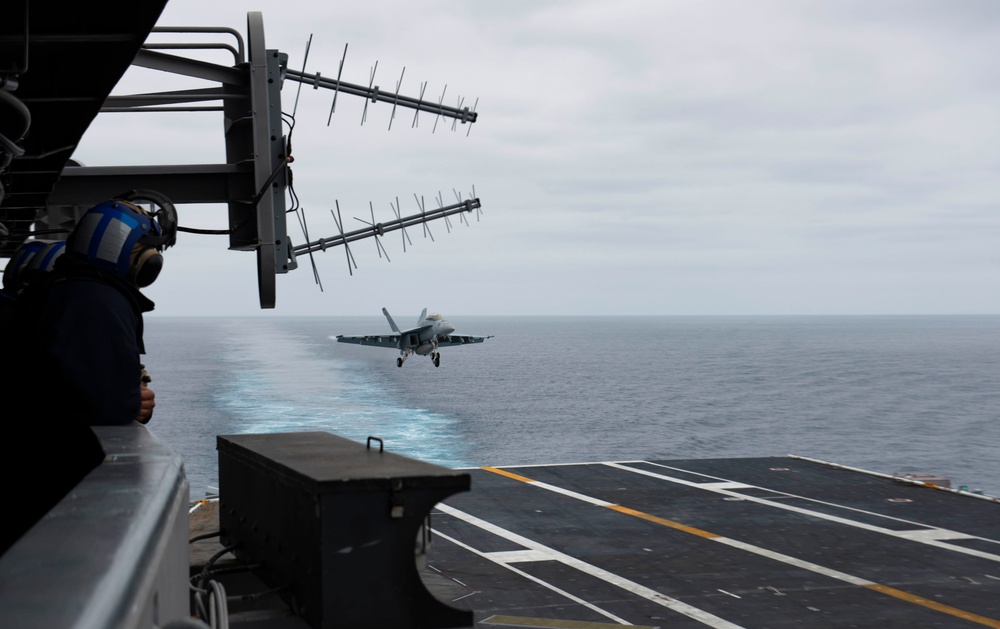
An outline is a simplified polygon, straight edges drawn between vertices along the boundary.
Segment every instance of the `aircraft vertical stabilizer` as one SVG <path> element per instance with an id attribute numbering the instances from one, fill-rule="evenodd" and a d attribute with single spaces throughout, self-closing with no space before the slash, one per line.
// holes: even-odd
<path id="1" fill-rule="evenodd" d="M 398 327 L 395 323 L 385 307 L 381 310 L 387 319 L 392 330 L 398 334 L 400 333 L 400 329 Z"/>

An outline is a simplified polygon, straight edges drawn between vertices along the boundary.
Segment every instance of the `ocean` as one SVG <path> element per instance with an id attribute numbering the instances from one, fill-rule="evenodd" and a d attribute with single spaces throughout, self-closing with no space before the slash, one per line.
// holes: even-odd
<path id="1" fill-rule="evenodd" d="M 496 335 L 482 344 L 443 349 L 440 369 L 426 357 L 412 356 L 398 369 L 395 350 L 336 343 L 335 335 L 390 333 L 384 317 L 320 317 L 174 318 L 154 316 L 146 318 L 146 363 L 158 404 L 149 428 L 183 457 L 194 500 L 218 483 L 215 435 L 296 431 L 328 431 L 363 443 L 369 435 L 381 438 L 389 451 L 451 467 L 632 460 L 800 455 L 883 473 L 924 472 L 950 477 L 952 484 L 1000 496 L 1000 316 L 899 316 L 619 317 L 447 316 L 461 334 Z M 401 327 L 416 321 L 416 314 L 392 313 Z"/>

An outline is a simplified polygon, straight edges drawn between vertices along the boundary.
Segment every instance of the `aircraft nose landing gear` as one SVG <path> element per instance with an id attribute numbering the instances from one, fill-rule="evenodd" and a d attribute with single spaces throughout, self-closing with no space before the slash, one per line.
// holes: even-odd
<path id="1" fill-rule="evenodd" d="M 434 352 L 436 353 L 432 353 L 432 360 L 435 367 L 439 367 L 440 365 L 440 353 Z"/>
<path id="2" fill-rule="evenodd" d="M 402 357 L 398 357 L 396 363 L 397 363 L 397 367 L 402 367 L 404 362 Z"/>

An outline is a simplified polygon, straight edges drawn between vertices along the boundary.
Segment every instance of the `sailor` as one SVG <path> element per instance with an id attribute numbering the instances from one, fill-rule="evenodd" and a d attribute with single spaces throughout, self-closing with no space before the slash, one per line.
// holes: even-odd
<path id="1" fill-rule="evenodd" d="M 155 397 L 141 380 L 140 356 L 143 352 L 143 315 L 155 306 L 139 289 L 151 285 L 163 266 L 162 250 L 172 242 L 172 235 L 165 234 L 157 219 L 128 201 L 116 199 L 93 206 L 80 220 L 67 240 L 64 255 L 57 261 L 54 271 L 27 286 L 18 300 L 19 334 L 30 340 L 31 348 L 46 364 L 33 360 L 66 390 L 61 405 L 85 425 L 127 424 L 136 419 L 144 423 L 150 419 Z"/>
<path id="2" fill-rule="evenodd" d="M 45 476 L 25 485 L 19 492 L 21 534 L 104 459 L 104 452 L 89 426 L 145 423 L 151 418 L 155 400 L 139 358 L 143 352 L 143 314 L 153 309 L 154 303 L 139 291 L 156 280 L 163 265 L 162 251 L 175 242 L 170 219 L 158 213 L 152 215 L 126 199 L 113 199 L 96 205 L 84 214 L 66 241 L 65 253 L 57 260 L 52 271 L 32 278 L 16 298 L 9 352 L 4 355 L 4 375 L 0 378 L 9 430 L 16 425 L 30 441 L 27 445 L 19 433 L 18 440 L 4 440 L 4 466 L 21 466 L 21 470 L 5 470 L 7 479 L 22 477 L 26 469 L 46 470 Z M 52 465 L 38 465 L 50 459 Z"/>
<path id="3" fill-rule="evenodd" d="M 3 282 L 0 291 L 0 330 L 9 330 L 10 319 L 13 315 L 14 301 L 22 289 L 37 275 L 51 271 L 55 261 L 63 252 L 65 248 L 65 241 L 29 239 L 23 242 L 11 257 L 3 273 Z"/>

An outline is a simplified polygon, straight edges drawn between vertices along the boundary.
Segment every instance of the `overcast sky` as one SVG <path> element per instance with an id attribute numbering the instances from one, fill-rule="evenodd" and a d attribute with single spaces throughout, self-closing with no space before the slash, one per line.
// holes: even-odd
<path id="1" fill-rule="evenodd" d="M 405 66 L 401 93 L 418 97 L 421 82 L 428 81 L 426 96 L 436 100 L 447 83 L 446 105 L 478 100 L 479 119 L 469 135 L 423 113 L 413 129 L 411 112 L 400 110 L 389 131 L 391 104 L 372 105 L 361 127 L 362 98 L 341 96 L 330 126 L 326 126 L 332 93 L 302 88 L 293 137 L 295 187 L 313 238 L 337 234 L 330 211 L 337 201 L 351 229 L 373 204 L 378 220 L 390 220 L 397 196 L 404 212 L 416 212 L 415 193 L 431 204 L 440 190 L 447 202 L 474 189 L 483 202 L 483 220 L 448 231 L 442 221 L 430 224 L 435 242 L 413 228 L 405 254 L 397 231 L 383 239 L 392 263 L 381 260 L 371 239 L 351 246 L 359 268 L 349 276 L 342 247 L 315 256 L 325 291 L 316 286 L 306 258 L 297 271 L 278 277 L 276 315 L 378 314 L 383 305 L 402 315 L 425 307 L 448 314 L 862 314 L 1000 313 L 1000 2 L 984 1 L 899 2 L 593 1 L 371 1 L 363 2 L 170 0 L 159 25 L 246 27 L 247 11 L 263 12 L 267 46 L 290 54 L 290 68 L 301 69 L 306 40 L 314 35 L 306 71 L 335 77 L 345 44 L 349 45 L 343 80 L 365 85 L 377 60 L 376 85 L 392 91 Z M 254 254 L 228 251 L 226 238 L 181 234 L 159 281 L 146 291 L 164 315 L 237 315 L 259 313 Z M 217 114 L 102 114 L 75 155 L 87 165 L 223 161 L 222 118 Z M 179 206 L 182 226 L 225 227 L 226 206 Z M 165 75 L 144 70 L 132 72 L 116 93 L 155 89 Z M 297 85 L 288 81 L 283 91 L 284 110 L 291 113 Z M 297 222 L 290 215 L 289 232 L 294 243 L 304 242 Z"/>

